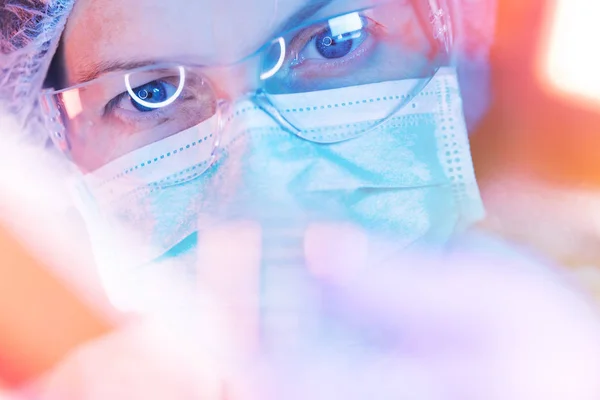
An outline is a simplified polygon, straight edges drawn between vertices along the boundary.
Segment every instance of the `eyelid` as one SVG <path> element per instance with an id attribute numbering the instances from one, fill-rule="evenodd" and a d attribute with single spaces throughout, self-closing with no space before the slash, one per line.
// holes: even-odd
<path id="1" fill-rule="evenodd" d="M 126 97 L 124 96 L 129 96 L 129 94 L 125 91 L 112 98 L 105 106 L 104 108 L 103 115 L 101 116 L 105 117 L 111 114 L 116 109 L 118 104 Z"/>
<path id="2" fill-rule="evenodd" d="M 292 39 L 288 47 L 289 49 L 289 54 L 286 56 L 288 62 L 290 58 L 291 59 L 296 59 L 299 55 L 299 54 L 314 37 L 325 29 L 327 29 L 327 26 L 325 22 L 320 23 L 312 25 L 302 30 L 295 35 Z"/>
<path id="3" fill-rule="evenodd" d="M 289 46 L 289 51 L 285 61 L 292 59 L 297 59 L 299 55 L 314 38 L 319 33 L 325 29 L 329 29 L 327 22 L 330 18 L 329 19 L 320 23 L 314 24 L 297 33 L 292 39 Z M 360 18 L 364 21 L 361 29 L 365 29 L 369 30 L 369 26 L 374 23 L 378 26 L 378 23 L 370 18 L 366 15 L 361 13 Z M 349 12 L 343 15 L 351 14 Z"/>
<path id="4" fill-rule="evenodd" d="M 258 50 L 246 58 L 249 58 L 257 54 L 263 54 L 267 52 L 273 44 L 280 38 L 285 38 L 295 37 L 301 31 L 314 25 L 327 25 L 328 21 L 332 19 L 354 13 L 362 14 L 371 10 L 379 6 L 381 4 L 372 5 L 360 7 L 329 15 L 324 17 L 312 18 L 293 28 L 282 31 L 276 36 L 269 41 Z"/>
<path id="5" fill-rule="evenodd" d="M 103 116 L 107 116 L 114 112 L 118 107 L 119 104 L 125 99 L 130 96 L 127 91 L 123 91 L 108 101 L 104 108 Z M 146 81 L 143 83 L 134 85 L 134 89 L 147 84 L 151 82 L 158 81 L 162 81 L 172 85 L 172 83 L 168 82 L 169 76 L 164 78 L 160 78 Z"/>
<path id="6" fill-rule="evenodd" d="M 110 100 L 108 102 L 104 108 L 105 108 L 103 115 L 106 115 L 115 110 L 115 109 L 121 101 L 129 95 L 127 91 L 123 91 L 114 97 Z M 178 79 L 180 79 L 173 76 L 165 76 L 161 77 L 158 77 L 154 79 L 148 78 L 144 79 L 142 83 L 132 85 L 134 89 L 155 81 L 160 81 L 176 87 L 179 83 L 172 83 Z M 181 98 L 185 95 L 182 93 Z"/>
<path id="7" fill-rule="evenodd" d="M 360 14 L 361 16 L 366 12 L 375 8 L 379 5 L 368 5 L 370 6 L 359 7 L 354 9 L 346 10 L 342 12 L 332 14 L 325 17 L 316 19 L 310 20 L 298 26 L 293 29 L 283 32 L 282 36 L 284 37 L 304 29 L 313 25 L 323 24 L 327 25 L 330 20 L 341 17 L 351 14 L 356 13 Z"/>

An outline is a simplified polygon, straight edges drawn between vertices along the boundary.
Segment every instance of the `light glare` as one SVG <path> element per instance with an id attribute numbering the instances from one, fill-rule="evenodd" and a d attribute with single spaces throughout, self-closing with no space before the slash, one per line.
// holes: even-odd
<path id="1" fill-rule="evenodd" d="M 596 39 L 597 35 L 595 27 L 598 22 L 598 15 L 600 15 L 600 2 L 596 0 L 555 0 L 555 9 L 550 21 L 548 36 L 548 44 L 542 73 L 553 87 L 561 91 L 585 97 L 600 103 L 600 75 L 597 71 L 600 64 L 600 52 Z"/>
<path id="2" fill-rule="evenodd" d="M 332 36 L 336 37 L 341 36 L 345 34 L 354 32 L 359 31 L 363 28 L 363 23 L 360 16 L 358 12 L 354 12 L 352 13 L 330 19 L 329 22 L 329 28 L 331 32 Z"/>

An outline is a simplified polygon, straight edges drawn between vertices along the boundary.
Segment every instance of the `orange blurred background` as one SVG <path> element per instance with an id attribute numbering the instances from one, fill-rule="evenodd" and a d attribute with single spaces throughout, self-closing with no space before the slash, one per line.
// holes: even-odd
<path id="1" fill-rule="evenodd" d="M 583 183 L 596 186 L 600 183 L 600 159 L 597 154 L 600 149 L 600 107 L 589 106 L 584 102 L 576 101 L 566 93 L 557 92 L 540 66 L 540 60 L 547 60 L 547 56 L 542 50 L 548 48 L 549 26 L 548 16 L 554 11 L 554 0 L 499 0 L 498 21 L 495 43 L 492 50 L 491 63 L 493 70 L 493 103 L 487 118 L 472 137 L 472 145 L 479 179 L 484 181 L 498 170 L 517 169 L 531 173 L 542 179 L 565 184 Z M 595 40 L 590 36 L 585 43 L 573 43 L 574 46 L 586 46 L 590 52 L 596 50 L 587 44 Z"/>
<path id="2" fill-rule="evenodd" d="M 12 237 L 12 233 L 4 229 L 0 229 L 0 292 L 2 296 L 0 303 L 0 389 L 4 386 L 17 386 L 43 373 L 52 367 L 72 349 L 79 344 L 100 336 L 110 331 L 111 325 L 107 318 L 84 302 L 62 282 L 49 272 L 47 266 L 37 260 L 19 243 Z"/>
<path id="3" fill-rule="evenodd" d="M 482 226 L 509 239 L 550 257 L 561 264 L 579 269 L 600 266 L 600 223 L 596 221 L 600 215 L 600 107 L 598 102 L 582 91 L 587 78 L 592 82 L 595 77 L 583 74 L 591 68 L 579 68 L 582 59 L 595 57 L 594 36 L 580 38 L 582 32 L 564 31 L 564 14 L 555 14 L 559 0 L 499 0 L 497 32 L 491 54 L 492 78 L 492 105 L 482 124 L 472 133 L 471 142 L 476 172 L 489 217 Z M 560 74 L 549 75 L 548 71 L 566 66 L 579 75 L 580 86 L 567 91 Z M 573 24 L 571 7 L 578 7 L 596 0 L 561 0 L 562 9 L 570 12 L 567 22 Z M 579 60 L 574 58 L 572 50 L 561 56 L 558 50 L 578 46 Z M 600 283 L 594 282 L 600 293 Z M 589 21 L 581 21 L 582 26 Z"/>

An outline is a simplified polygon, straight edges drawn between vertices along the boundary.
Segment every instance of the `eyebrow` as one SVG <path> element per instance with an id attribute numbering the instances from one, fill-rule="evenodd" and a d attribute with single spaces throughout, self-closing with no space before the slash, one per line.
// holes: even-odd
<path id="1" fill-rule="evenodd" d="M 74 86 L 76 85 L 88 82 L 110 72 L 130 70 L 156 64 L 158 59 L 132 60 L 117 60 L 102 61 L 95 63 L 86 63 L 75 76 Z M 336 0 L 313 0 L 294 13 L 281 24 L 278 27 L 270 37 L 274 37 L 278 36 L 282 33 L 291 30 L 312 17 L 325 7 Z"/>
<path id="2" fill-rule="evenodd" d="M 290 30 L 307 21 L 321 10 L 336 0 L 313 0 L 303 7 L 298 10 L 287 19 L 277 28 L 272 36 L 273 37 L 279 36 L 280 34 Z"/>
<path id="3" fill-rule="evenodd" d="M 86 63 L 82 69 L 75 75 L 75 85 L 87 82 L 95 79 L 104 74 L 117 71 L 135 69 L 155 64 L 158 60 L 117 60 L 103 61 L 96 63 Z"/>

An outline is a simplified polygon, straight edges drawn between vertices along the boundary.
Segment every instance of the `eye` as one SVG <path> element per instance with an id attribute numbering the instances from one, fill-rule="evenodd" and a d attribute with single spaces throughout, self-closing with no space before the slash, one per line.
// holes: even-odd
<path id="1" fill-rule="evenodd" d="M 176 90 L 175 86 L 161 80 L 155 80 L 137 87 L 132 90 L 133 92 L 139 99 L 149 103 L 160 103 L 165 101 L 175 94 Z M 140 112 L 150 112 L 156 110 L 156 108 L 147 107 L 141 104 L 137 99 L 126 93 L 124 94 L 126 95 L 120 102 L 119 107 L 125 109 L 131 109 L 131 105 L 136 110 Z M 126 104 L 127 100 L 130 104 Z"/>
<path id="2" fill-rule="evenodd" d="M 351 36 L 347 35 L 342 35 L 334 36 L 329 28 L 315 36 L 314 40 L 314 44 L 317 51 L 322 57 L 329 59 L 341 58 L 349 54 L 353 49 L 355 40 L 360 41 L 363 32 L 358 32 Z"/>
<path id="3" fill-rule="evenodd" d="M 121 128 L 128 125 L 130 129 L 150 129 L 154 126 L 162 125 L 167 123 L 175 125 L 182 121 L 195 120 L 201 118 L 200 122 L 215 114 L 215 99 L 213 91 L 199 71 L 191 68 L 177 66 L 160 68 L 149 70 L 133 71 L 125 75 L 118 75 L 104 87 L 100 88 L 99 92 L 112 94 L 112 98 L 102 107 L 101 116 L 106 124 L 120 124 Z M 187 68 L 186 73 L 182 72 L 182 68 Z"/>
<path id="4" fill-rule="evenodd" d="M 362 45 L 370 36 L 370 26 L 369 19 L 362 16 L 357 13 L 353 13 L 345 16 L 339 17 L 329 20 L 327 24 L 320 24 L 307 28 L 295 36 L 291 42 L 291 51 L 294 58 L 293 65 L 297 65 L 309 60 L 331 60 L 340 59 L 349 56 L 362 46 Z"/>

